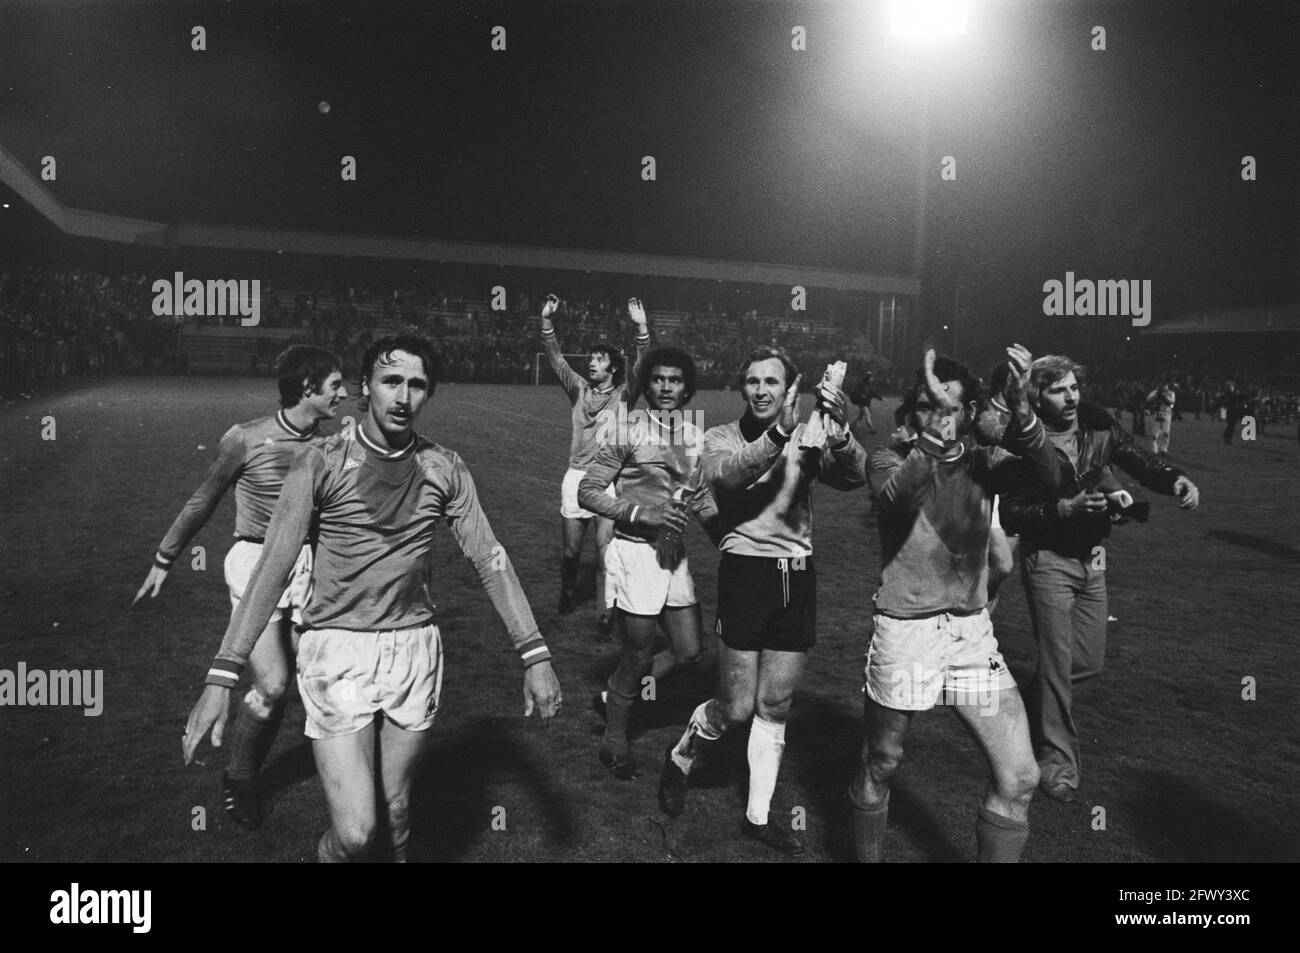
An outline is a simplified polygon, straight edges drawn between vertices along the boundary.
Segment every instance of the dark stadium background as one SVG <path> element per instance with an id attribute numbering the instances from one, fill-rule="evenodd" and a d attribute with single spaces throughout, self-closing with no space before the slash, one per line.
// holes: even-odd
<path id="1" fill-rule="evenodd" d="M 155 605 L 127 611 L 164 529 L 203 474 L 221 431 L 274 407 L 266 359 L 294 333 L 348 345 L 411 317 L 442 336 L 452 370 L 420 428 L 464 455 L 556 653 L 570 711 L 545 735 L 518 718 L 518 675 L 499 624 L 449 538 L 442 538 L 434 571 L 450 660 L 437 745 L 419 785 L 413 860 L 763 860 L 733 836 L 745 784 L 743 742 L 731 745 L 682 822 L 660 827 L 651 778 L 619 786 L 596 763 L 594 721 L 579 705 L 613 665 L 613 650 L 590 640 L 591 606 L 564 620 L 554 614 L 557 491 L 567 448 L 567 410 L 558 388 L 515 385 L 483 350 L 530 356 L 539 349 L 524 297 L 560 290 L 572 351 L 598 336 L 628 337 L 620 300 L 641 294 L 665 333 L 722 355 L 776 332 L 811 369 L 861 341 L 888 386 L 909 375 L 928 336 L 985 372 L 1006 342 L 1071 352 L 1096 368 L 1095 396 L 1111 407 L 1165 374 L 1187 384 L 1171 457 L 1198 482 L 1205 502 L 1192 516 L 1157 498 L 1151 525 L 1120 528 L 1109 551 L 1112 631 L 1108 674 L 1079 700 L 1089 791 L 1073 808 L 1036 801 L 1028 861 L 1297 860 L 1294 691 L 1297 541 L 1295 398 L 1300 389 L 1296 6 L 1282 3 L 978 3 L 970 37 L 922 52 L 889 41 L 881 3 L 635 3 L 3 4 L 0 14 L 0 147 L 34 177 L 45 154 L 58 157 L 58 180 L 41 185 L 64 208 L 164 222 L 435 240 L 469 247 L 589 251 L 593 267 L 563 271 L 449 260 L 420 262 L 104 242 L 67 235 L 8 184 L 0 184 L 0 600 L 0 666 L 104 668 L 107 700 L 100 719 L 54 708 L 0 710 L 0 860 L 308 860 L 326 815 L 295 705 L 271 759 L 274 812 L 255 836 L 225 826 L 214 798 L 223 754 L 182 772 L 177 738 L 229 609 L 219 571 L 233 520 L 229 499 L 195 542 L 207 547 L 207 572 L 175 571 Z M 842 792 L 856 756 L 861 657 L 880 550 L 864 494 L 817 493 L 815 524 L 822 585 L 820 641 L 798 697 L 776 805 L 807 807 L 813 859 L 851 856 Z M 919 718 L 895 797 L 891 860 L 969 859 L 982 761 L 948 714 Z M 876 298 L 813 286 L 806 315 L 790 313 L 788 283 L 676 279 L 601 269 L 611 252 L 915 278 L 918 150 L 933 160 L 920 292 L 888 346 L 875 335 Z M 190 277 L 262 277 L 281 304 L 222 376 L 183 375 L 185 326 L 150 315 L 147 283 L 180 269 Z M 1156 319 L 1141 333 L 1122 318 L 1045 318 L 1042 282 L 1065 275 L 1152 280 Z M 1193 418 L 1191 396 L 1232 376 L 1251 386 L 1267 424 L 1256 441 L 1223 446 L 1216 417 Z M 635 751 L 648 768 L 712 683 L 710 661 L 641 711 Z M 1004 587 L 997 628 L 1018 679 L 1034 664 L 1023 594 L 1014 578 Z M 694 531 L 689 544 L 707 619 L 713 611 L 716 556 Z M 739 413 L 736 395 L 712 388 L 695 401 L 710 426 Z M 1216 333 L 1155 334 L 1194 315 L 1211 315 Z M 485 300 L 494 284 L 510 289 L 510 312 L 493 316 Z M 338 180 L 343 154 L 358 157 L 358 182 Z M 957 157 L 957 181 L 937 181 L 941 155 Z M 397 301 L 372 328 L 361 304 Z M 491 52 L 489 29 L 507 26 L 508 52 Z M 192 25 L 207 27 L 207 53 L 190 52 Z M 1092 25 L 1106 25 L 1107 52 L 1088 49 Z M 789 49 L 793 25 L 808 27 L 808 52 Z M 656 156 L 658 181 L 640 181 L 641 156 Z M 1241 181 L 1241 156 L 1257 157 L 1258 181 Z M 208 831 L 190 829 L 193 806 L 208 806 Z M 512 818 L 507 833 L 489 830 L 497 804 Z M 1258 679 L 1258 701 L 1240 699 L 1244 676 Z M 58 439 L 41 440 L 44 417 L 56 418 Z M 887 434 L 894 391 L 876 423 Z"/>

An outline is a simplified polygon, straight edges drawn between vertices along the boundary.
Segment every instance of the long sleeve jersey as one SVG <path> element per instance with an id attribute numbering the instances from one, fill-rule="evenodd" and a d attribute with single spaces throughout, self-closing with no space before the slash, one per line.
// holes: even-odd
<path id="1" fill-rule="evenodd" d="M 599 436 L 603 426 L 607 427 L 616 415 L 620 403 L 629 406 L 634 406 L 639 395 L 637 377 L 639 363 L 650 342 L 650 334 L 638 334 L 636 341 L 636 358 L 628 366 L 624 382 L 620 385 L 598 390 L 572 369 L 564 358 L 554 329 L 542 333 L 543 344 L 550 362 L 571 403 L 572 431 L 569 466 L 573 469 L 585 470 L 602 445 Z"/>
<path id="2" fill-rule="evenodd" d="M 975 613 L 987 605 L 987 554 L 994 495 L 1011 487 L 1019 472 L 1028 470 L 1028 479 L 1053 488 L 1059 479 L 1059 462 L 1039 420 L 1031 414 L 1020 426 L 1013 420 L 1003 438 L 1004 447 L 979 447 L 969 437 L 945 441 L 939 429 L 927 428 L 908 442 L 874 449 L 869 459 L 872 484 L 877 487 L 882 511 L 879 528 L 883 552 L 882 575 L 875 599 L 876 611 L 898 618 L 919 618 L 943 612 Z"/>
<path id="3" fill-rule="evenodd" d="M 234 536 L 257 541 L 264 538 L 285 478 L 294 459 L 308 446 L 321 440 L 317 428 L 303 432 L 290 423 L 283 409 L 273 415 L 233 426 L 222 436 L 217 454 L 202 483 L 184 506 L 161 542 L 154 560 L 159 567 L 168 569 L 215 511 L 223 495 L 233 482 L 235 486 L 236 514 Z"/>
<path id="4" fill-rule="evenodd" d="M 584 508 L 614 520 L 616 537 L 635 541 L 654 542 L 658 537 L 658 529 L 640 524 L 637 518 L 643 510 L 667 503 L 678 488 L 685 488 L 696 458 L 687 451 L 699 447 L 701 435 L 693 424 L 683 422 L 678 432 L 671 431 L 661 422 L 651 417 L 635 421 L 628 429 L 626 443 L 602 446 L 589 465 L 579 487 L 579 502 Z M 706 524 L 717 516 L 717 508 L 707 484 L 685 493 L 683 498 L 699 521 Z M 611 498 L 603 491 L 617 479 L 618 498 Z"/>
<path id="5" fill-rule="evenodd" d="M 288 580 L 304 536 L 315 517 L 318 526 L 311 596 L 303 614 L 305 628 L 341 628 L 365 633 L 427 625 L 435 611 L 426 584 L 435 524 L 445 519 L 461 549 L 472 564 L 526 667 L 550 657 L 509 559 L 497 541 L 480 506 L 469 469 L 457 454 L 417 435 L 404 450 L 392 451 L 371 442 L 358 426 L 354 438 L 334 437 L 302 454 L 290 470 L 266 535 L 266 544 L 245 597 L 236 610 L 208 676 L 208 683 L 233 687 Z"/>
<path id="6" fill-rule="evenodd" d="M 812 511 L 810 486 L 815 478 L 838 490 L 850 490 L 865 485 L 866 453 L 851 435 L 838 449 L 798 449 L 802 423 L 787 438 L 774 426 L 766 429 L 747 412 L 739 421 L 712 428 L 705 433 L 702 461 L 704 479 L 713 492 L 722 532 L 720 551 L 750 556 L 793 557 L 812 555 Z"/>

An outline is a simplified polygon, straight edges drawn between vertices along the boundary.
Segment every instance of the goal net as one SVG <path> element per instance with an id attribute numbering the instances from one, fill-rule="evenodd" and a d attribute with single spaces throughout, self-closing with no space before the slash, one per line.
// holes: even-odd
<path id="1" fill-rule="evenodd" d="M 558 384 L 558 378 L 545 352 L 537 352 L 535 356 L 532 376 L 534 385 L 549 384 Z M 581 377 L 586 378 L 588 364 L 590 357 L 589 351 L 579 353 L 564 353 L 563 357 L 572 369 Z"/>

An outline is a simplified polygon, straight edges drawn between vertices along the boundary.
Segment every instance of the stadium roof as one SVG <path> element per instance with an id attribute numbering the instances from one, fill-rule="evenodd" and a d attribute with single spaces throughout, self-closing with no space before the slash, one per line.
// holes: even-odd
<path id="1" fill-rule="evenodd" d="M 1205 310 L 1189 313 L 1154 326 L 1146 331 L 1145 335 L 1159 334 L 1163 335 L 1216 334 L 1247 334 L 1265 332 L 1300 332 L 1300 304 L 1287 306 Z"/>
<path id="2" fill-rule="evenodd" d="M 884 276 L 816 267 L 586 250 L 488 244 L 270 228 L 256 228 L 192 222 L 167 223 L 66 207 L 4 147 L 0 145 L 0 180 L 65 235 L 147 247 L 212 249 L 464 263 L 497 266 L 786 285 L 850 291 L 916 295 L 919 282 L 913 277 Z"/>
<path id="3" fill-rule="evenodd" d="M 828 271 L 814 279 L 834 287 L 923 271 L 928 291 L 919 316 L 941 325 L 957 292 L 995 337 L 1037 326 L 1044 280 L 1066 273 L 1149 279 L 1160 289 L 1154 321 L 1204 306 L 1264 305 L 1300 299 L 1299 178 L 1285 172 L 1295 149 L 1298 3 L 1263 0 L 1246 15 L 1219 0 L 1185 0 L 1171 17 L 1163 4 L 1021 0 L 973 5 L 969 34 L 952 42 L 918 46 L 888 37 L 888 4 L 860 0 L 708 0 L 692 3 L 594 3 L 582 0 L 421 3 L 408 0 L 264 0 L 247 4 L 222 0 L 8 0 L 0 33 L 0 121 L 4 148 L 40 181 L 71 215 L 121 216 L 161 242 L 198 238 L 169 228 L 197 222 L 227 230 L 204 238 L 238 246 L 254 234 L 386 236 L 403 242 L 377 251 L 495 263 L 503 257 L 550 269 L 582 256 L 584 272 L 622 269 L 798 284 L 764 262 Z M 0 214 L 0 245 L 24 251 L 23 216 Z M 1094 48 L 1098 23 L 1110 33 L 1110 50 Z M 505 48 L 492 49 L 497 28 L 509 35 Z"/>

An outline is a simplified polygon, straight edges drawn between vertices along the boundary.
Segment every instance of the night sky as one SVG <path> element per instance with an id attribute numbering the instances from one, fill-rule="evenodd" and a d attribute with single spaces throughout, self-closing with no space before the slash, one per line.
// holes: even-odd
<path id="1" fill-rule="evenodd" d="M 33 172 L 48 153 L 59 161 L 51 191 L 70 206 L 167 221 L 193 220 L 812 265 L 881 274 L 910 274 L 923 103 L 929 99 L 930 284 L 937 296 L 957 285 L 985 310 L 1037 308 L 1043 282 L 1069 271 L 1099 277 L 1153 279 L 1159 319 L 1188 308 L 1300 301 L 1297 187 L 1300 19 L 1295 2 L 972 3 L 969 36 L 923 49 L 888 39 L 882 3 L 525 3 L 120 3 L 0 4 L 0 142 Z M 339 181 L 339 158 L 347 153 L 358 160 L 358 182 Z M 207 52 L 191 52 L 189 30 L 198 23 L 207 29 Z M 641 156 L 656 157 L 657 182 L 641 181 Z M 492 52 L 490 29 L 507 27 L 507 52 Z M 957 159 L 957 181 L 939 181 L 940 159 Z M 790 49 L 793 26 L 807 27 L 807 52 Z M 1240 179 L 1244 155 L 1257 157 L 1258 181 Z M 1092 26 L 1107 28 L 1107 51 L 1090 49 Z"/>

